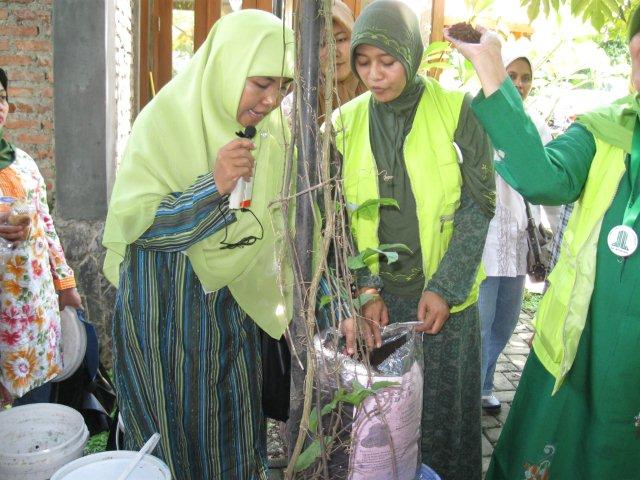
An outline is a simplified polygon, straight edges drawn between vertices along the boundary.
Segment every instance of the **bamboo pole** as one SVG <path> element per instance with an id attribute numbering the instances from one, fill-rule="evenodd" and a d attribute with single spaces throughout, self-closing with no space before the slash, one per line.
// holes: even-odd
<path id="1" fill-rule="evenodd" d="M 296 94 L 297 112 L 296 118 L 297 172 L 297 190 L 309 192 L 298 196 L 296 206 L 296 229 L 294 251 L 294 266 L 296 277 L 294 293 L 294 314 L 290 329 L 290 338 L 297 352 L 297 357 L 303 364 L 292 361 L 291 376 L 290 416 L 287 426 L 287 433 L 291 462 L 285 474 L 287 478 L 294 478 L 293 465 L 302 448 L 306 431 L 306 422 L 302 419 L 304 393 L 310 385 L 305 385 L 307 358 L 308 329 L 306 323 L 306 313 L 309 309 L 309 288 L 311 284 L 311 254 L 313 239 L 313 203 L 315 190 L 310 187 L 317 184 L 318 140 L 317 112 L 319 75 L 319 43 L 321 28 L 321 20 L 320 11 L 323 0 L 301 0 L 299 4 L 300 9 L 296 21 L 297 43 L 299 47 L 298 62 L 299 81 Z M 306 383 L 314 380 L 307 378 Z"/>
<path id="2" fill-rule="evenodd" d="M 445 4 L 445 0 L 432 0 L 432 15 L 431 24 L 430 43 L 436 41 L 440 41 L 444 40 L 444 22 Z"/>

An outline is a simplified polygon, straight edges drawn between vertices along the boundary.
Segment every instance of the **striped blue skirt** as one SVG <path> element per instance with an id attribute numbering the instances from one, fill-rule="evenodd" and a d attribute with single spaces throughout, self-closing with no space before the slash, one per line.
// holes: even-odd
<path id="1" fill-rule="evenodd" d="M 227 288 L 206 295 L 186 256 L 180 253 L 162 252 L 144 249 L 131 245 L 121 266 L 121 276 L 113 322 L 114 368 L 119 405 L 125 426 L 125 444 L 127 449 L 138 450 L 155 431 L 163 436 L 154 454 L 166 461 L 176 480 L 200 480 L 217 479 L 250 480 L 267 478 L 266 442 L 261 404 L 260 342 L 258 328 L 239 307 Z"/>

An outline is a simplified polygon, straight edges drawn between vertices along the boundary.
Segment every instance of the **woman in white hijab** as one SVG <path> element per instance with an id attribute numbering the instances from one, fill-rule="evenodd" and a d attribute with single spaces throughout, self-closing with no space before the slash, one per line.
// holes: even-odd
<path id="1" fill-rule="evenodd" d="M 522 304 L 527 265 L 527 215 L 523 198 L 496 173 L 496 208 L 495 215 L 490 224 L 483 254 L 483 263 L 487 276 L 481 285 L 478 302 L 482 335 L 482 368 L 481 372 L 482 398 L 482 407 L 489 412 L 500 411 L 501 403 L 493 394 L 494 375 L 497 359 L 509 340 L 517 323 Z M 527 56 L 520 54 L 504 56 L 505 68 L 522 99 L 526 99 L 532 87 L 533 70 L 531 62 Z M 536 125 L 544 144 L 552 139 L 548 127 L 540 120 Z M 532 213 L 539 223 L 539 208 L 532 205 Z M 500 156 L 502 152 L 496 151 L 496 156 Z"/>

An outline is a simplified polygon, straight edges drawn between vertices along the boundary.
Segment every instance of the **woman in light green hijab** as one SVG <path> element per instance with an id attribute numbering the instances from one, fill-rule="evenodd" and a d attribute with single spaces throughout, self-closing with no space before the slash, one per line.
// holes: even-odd
<path id="1" fill-rule="evenodd" d="M 282 214 L 267 205 L 278 197 L 282 187 L 287 133 L 278 106 L 293 74 L 293 34 L 276 16 L 256 10 L 245 10 L 219 19 L 187 68 L 166 85 L 137 118 L 113 189 L 103 242 L 108 251 L 104 268 L 106 276 L 118 289 L 113 326 L 115 379 L 128 449 L 138 449 L 156 431 L 163 436 L 155 453 L 168 464 L 175 479 L 265 479 L 267 470 L 265 438 L 261 405 L 260 357 L 257 324 L 276 339 L 281 336 L 291 313 L 277 277 L 275 248 L 282 231 Z M 254 178 L 251 209 L 229 210 L 229 195 L 240 177 Z M 254 138 L 238 138 L 245 128 L 252 126 L 258 131 Z"/>
<path id="2" fill-rule="evenodd" d="M 548 278 L 550 285 L 541 302 L 534 322 L 536 335 L 503 431 L 495 450 L 486 478 L 491 480 L 536 479 L 637 479 L 640 456 L 640 347 L 640 254 L 638 250 L 639 217 L 640 129 L 638 95 L 640 91 L 640 8 L 630 13 L 628 42 L 634 93 L 606 107 L 579 116 L 566 132 L 544 146 L 533 123 L 525 113 L 520 96 L 508 78 L 501 61 L 499 39 L 490 32 L 484 33 L 479 44 L 468 44 L 451 39 L 455 46 L 475 65 L 483 89 L 474 102 L 473 109 L 490 136 L 502 159 L 496 163 L 496 171 L 526 199 L 533 203 L 555 205 L 576 202 L 564 234 L 558 262 Z"/>

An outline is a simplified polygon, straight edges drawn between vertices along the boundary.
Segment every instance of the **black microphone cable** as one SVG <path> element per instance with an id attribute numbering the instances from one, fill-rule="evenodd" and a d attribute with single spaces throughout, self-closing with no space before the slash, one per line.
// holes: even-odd
<path id="1" fill-rule="evenodd" d="M 221 242 L 222 246 L 221 249 L 230 249 L 241 248 L 252 245 L 257 241 L 263 239 L 264 235 L 264 228 L 257 216 L 248 208 L 241 208 L 240 211 L 244 213 L 249 212 L 257 222 L 260 228 L 260 236 L 258 237 L 251 235 L 244 237 L 237 242 L 231 243 L 226 243 L 228 232 L 226 219 L 224 224 L 225 234 L 223 239 Z M 236 135 L 241 138 L 253 139 L 256 134 L 256 128 L 253 126 L 249 126 L 244 129 L 246 130 L 236 132 Z M 225 218 L 221 207 L 221 203 L 218 204 L 218 209 L 221 215 Z"/>

